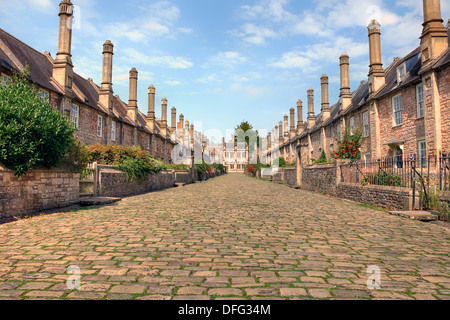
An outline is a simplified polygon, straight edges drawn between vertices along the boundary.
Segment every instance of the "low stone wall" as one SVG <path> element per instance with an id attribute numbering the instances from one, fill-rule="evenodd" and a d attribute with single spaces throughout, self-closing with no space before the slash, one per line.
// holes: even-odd
<path id="1" fill-rule="evenodd" d="M 172 171 L 158 173 L 149 175 L 146 180 L 142 181 L 136 180 L 130 183 L 127 178 L 127 174 L 123 172 L 112 169 L 113 168 L 108 169 L 101 167 L 99 174 L 99 196 L 106 197 L 120 197 L 144 193 L 167 188 L 174 187 L 175 183 L 175 173 Z"/>
<path id="2" fill-rule="evenodd" d="M 13 171 L 6 169 L 0 165 L 0 218 L 21 217 L 40 211 L 64 207 L 77 203 L 79 200 L 79 186 L 80 174 L 66 171 L 62 169 L 42 170 L 34 170 L 19 179 L 15 176 Z"/>
<path id="3" fill-rule="evenodd" d="M 189 184 L 193 182 L 193 180 L 192 176 L 189 172 L 183 171 L 174 171 L 175 177 L 175 183 L 185 184 Z"/>
<path id="4" fill-rule="evenodd" d="M 413 189 L 396 187 L 371 185 L 363 185 L 347 183 L 340 183 L 336 189 L 336 195 L 341 198 L 343 198 L 361 203 L 369 204 L 373 204 L 379 207 L 395 210 L 412 210 L 413 194 Z"/>
<path id="5" fill-rule="evenodd" d="M 302 189 L 317 192 L 322 192 L 326 191 L 326 193 L 332 195 L 337 196 L 336 188 L 337 186 L 337 168 L 336 163 L 331 163 L 316 165 L 308 166 L 303 168 L 302 173 L 302 179 L 301 183 Z"/>
<path id="6" fill-rule="evenodd" d="M 284 172 L 283 168 L 279 168 L 277 173 L 275 173 L 272 177 L 272 182 L 279 183 L 284 183 Z"/>
<path id="7" fill-rule="evenodd" d="M 290 186 L 296 186 L 297 184 L 297 168 L 295 167 L 287 167 L 283 169 L 284 173 L 284 177 L 283 182 Z"/>

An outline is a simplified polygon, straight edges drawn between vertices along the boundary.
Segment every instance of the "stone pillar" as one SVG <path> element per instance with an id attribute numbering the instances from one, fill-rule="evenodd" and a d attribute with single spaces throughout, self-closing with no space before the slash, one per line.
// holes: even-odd
<path id="1" fill-rule="evenodd" d="M 297 123 L 297 134 L 300 134 L 303 130 L 304 129 L 303 122 L 303 105 L 302 100 L 299 99 L 297 102 L 297 118 L 298 116 Z"/>
<path id="2" fill-rule="evenodd" d="M 308 129 L 312 129 L 315 125 L 315 120 L 316 122 L 314 111 L 314 91 L 311 87 L 307 92 L 308 96 Z"/>
<path id="3" fill-rule="evenodd" d="M 383 69 L 381 54 L 381 26 L 376 20 L 372 20 L 368 27 L 369 40 L 370 58 L 369 84 L 369 90 L 371 94 L 377 92 L 385 83 L 385 73 Z"/>
<path id="4" fill-rule="evenodd" d="M 129 101 L 128 105 L 127 112 L 128 117 L 132 120 L 134 124 L 136 124 L 137 116 L 137 89 L 138 71 L 134 68 L 133 67 L 130 71 L 129 76 Z"/>
<path id="5" fill-rule="evenodd" d="M 423 69 L 440 56 L 448 47 L 449 43 L 448 44 L 449 39 L 446 28 L 444 27 L 441 13 L 440 0 L 423 0 L 424 21 L 423 26 L 422 34 L 420 38 L 421 40 L 421 44 L 422 60 L 423 64 L 422 69 Z"/>
<path id="6" fill-rule="evenodd" d="M 290 137 L 291 139 L 294 138 L 296 134 L 295 129 L 295 110 L 296 109 L 292 108 L 290 110 Z"/>
<path id="7" fill-rule="evenodd" d="M 71 58 L 72 27 L 73 13 L 73 4 L 68 0 L 60 1 L 59 8 L 59 27 L 58 50 L 53 66 L 53 77 L 63 88 L 66 94 L 72 95 L 73 73 L 73 66 Z"/>
<path id="8" fill-rule="evenodd" d="M 148 89 L 148 112 L 146 122 L 147 122 L 147 126 L 153 134 L 155 130 L 155 87 L 151 84 Z"/>
<path id="9" fill-rule="evenodd" d="M 109 39 L 103 44 L 103 59 L 102 78 L 102 82 L 101 87 L 99 91 L 99 102 L 108 109 L 109 114 L 112 115 L 113 113 L 113 100 L 112 77 L 113 55 L 113 50 L 114 46 Z"/>
<path id="10" fill-rule="evenodd" d="M 322 110 L 321 108 L 322 114 L 322 124 L 326 123 L 329 119 L 331 114 L 331 112 L 329 104 L 329 92 L 328 87 L 329 81 L 328 76 L 324 74 L 321 78 L 321 83 L 322 103 Z"/>
<path id="11" fill-rule="evenodd" d="M 161 128 L 161 132 L 164 137 L 166 137 L 167 133 L 167 106 L 168 102 L 166 98 L 163 98 L 161 101 L 161 124 L 160 122 Z"/>
<path id="12" fill-rule="evenodd" d="M 343 53 L 340 58 L 340 81 L 341 85 L 340 92 L 340 111 L 342 112 L 346 111 L 351 104 L 351 95 L 349 77 L 349 56 L 345 53 Z"/>

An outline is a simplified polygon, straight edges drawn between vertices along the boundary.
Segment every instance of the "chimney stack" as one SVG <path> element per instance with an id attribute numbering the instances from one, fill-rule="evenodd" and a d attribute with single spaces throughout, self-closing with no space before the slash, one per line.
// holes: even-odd
<path id="1" fill-rule="evenodd" d="M 296 109 L 292 108 L 290 110 L 290 137 L 291 139 L 295 137 L 296 133 L 295 132 L 295 110 Z"/>
<path id="2" fill-rule="evenodd" d="M 343 53 L 340 58 L 340 80 L 341 84 L 340 93 L 340 107 L 341 107 L 340 111 L 342 112 L 346 111 L 351 104 L 351 96 L 349 76 L 349 56 L 345 53 Z"/>
<path id="3" fill-rule="evenodd" d="M 180 114 L 179 119 L 179 128 L 180 132 L 182 132 L 184 128 L 183 125 L 184 127 L 184 115 L 182 114 Z"/>
<path id="4" fill-rule="evenodd" d="M 171 112 L 171 131 L 172 133 L 176 132 L 176 126 L 177 128 L 176 119 L 176 108 L 174 107 L 172 107 Z"/>
<path id="5" fill-rule="evenodd" d="M 430 62 L 434 61 L 448 48 L 449 42 L 447 30 L 444 26 L 441 14 L 440 0 L 423 0 L 424 21 L 422 34 L 420 38 L 421 40 L 422 64 L 423 64 L 422 69 L 428 66 Z"/>
<path id="6" fill-rule="evenodd" d="M 135 123 L 137 120 L 137 89 L 138 71 L 134 68 L 133 67 L 130 71 L 129 76 L 129 101 L 127 110 L 127 114 L 130 119 Z"/>
<path id="7" fill-rule="evenodd" d="M 299 135 L 303 130 L 304 127 L 303 122 L 303 105 L 302 100 L 299 99 L 297 103 L 297 118 L 298 116 L 297 125 L 297 131 Z"/>
<path id="8" fill-rule="evenodd" d="M 147 122 L 147 126 L 150 130 L 153 133 L 155 129 L 155 87 L 151 84 L 148 89 L 148 107 Z"/>
<path id="9" fill-rule="evenodd" d="M 161 101 L 161 121 L 160 125 L 161 129 L 161 132 L 164 137 L 166 137 L 167 133 L 167 106 L 168 102 L 166 98 L 163 98 Z"/>
<path id="10" fill-rule="evenodd" d="M 329 120 L 331 112 L 329 104 L 329 92 L 328 88 L 329 80 L 328 76 L 324 74 L 321 78 L 321 83 L 322 103 L 322 110 L 321 108 L 322 114 L 322 122 L 323 124 L 327 122 Z"/>
<path id="11" fill-rule="evenodd" d="M 312 129 L 315 125 L 315 121 L 316 121 L 314 113 L 314 91 L 311 87 L 307 92 L 308 98 L 308 129 Z"/>
<path id="12" fill-rule="evenodd" d="M 284 142 L 283 133 L 283 123 L 284 122 L 280 121 L 278 127 L 279 139 L 279 143 L 281 146 Z"/>
<path id="13" fill-rule="evenodd" d="M 68 0 L 60 1 L 59 8 L 60 8 L 59 13 L 59 27 L 58 50 L 53 66 L 53 77 L 63 88 L 65 92 L 70 95 L 72 94 L 73 75 L 73 66 L 71 58 L 72 27 L 73 15 L 73 4 Z"/>
<path id="14" fill-rule="evenodd" d="M 284 117 L 284 140 L 286 143 L 289 139 L 289 126 L 288 128 L 289 118 L 287 114 Z"/>
<path id="15" fill-rule="evenodd" d="M 381 26 L 376 20 L 372 20 L 368 27 L 369 40 L 370 56 L 369 86 L 369 90 L 370 94 L 377 92 L 385 83 L 385 72 L 383 69 L 381 54 Z"/>
<path id="16" fill-rule="evenodd" d="M 112 77 L 113 55 L 114 55 L 113 50 L 114 46 L 109 39 L 103 44 L 103 59 L 102 78 L 102 82 L 101 87 L 99 93 L 99 102 L 108 109 L 110 115 L 114 114 L 113 113 L 113 101 L 112 103 L 113 96 L 112 81 Z"/>

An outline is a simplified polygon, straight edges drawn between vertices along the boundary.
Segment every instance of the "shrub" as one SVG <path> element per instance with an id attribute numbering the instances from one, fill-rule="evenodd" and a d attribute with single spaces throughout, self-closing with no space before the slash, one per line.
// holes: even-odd
<path id="1" fill-rule="evenodd" d="M 40 100 L 38 92 L 28 80 L 28 66 L 23 73 L 14 73 L 10 82 L 5 86 L 0 86 L 0 161 L 8 168 L 15 171 L 15 175 L 19 177 L 24 175 L 30 170 L 37 167 L 59 167 L 73 141 L 75 129 L 71 122 L 47 101 Z"/>
<path id="2" fill-rule="evenodd" d="M 164 170 L 170 170 L 181 171 L 185 171 L 189 173 L 190 171 L 190 167 L 188 165 L 182 164 L 167 164 L 169 165 L 164 165 Z"/>
<path id="3" fill-rule="evenodd" d="M 328 161 L 324 150 L 323 150 L 320 158 L 318 159 L 314 159 L 312 160 L 313 164 L 317 164 L 328 163 Z"/>
<path id="4" fill-rule="evenodd" d="M 338 152 L 334 151 L 334 156 L 336 159 L 340 159 L 359 160 L 361 157 L 361 152 L 360 150 L 362 146 L 364 130 L 363 127 L 359 127 L 356 129 L 354 134 L 351 134 L 349 126 L 345 128 L 343 140 L 338 142 Z"/>
<path id="5" fill-rule="evenodd" d="M 225 168 L 223 164 L 219 164 L 215 163 L 211 165 L 213 166 L 213 168 L 221 172 L 221 173 L 225 173 Z"/>
<path id="6" fill-rule="evenodd" d="M 281 167 L 286 167 L 286 160 L 282 157 L 281 157 L 277 159 L 276 158 L 275 162 L 276 164 L 278 160 L 278 166 Z"/>

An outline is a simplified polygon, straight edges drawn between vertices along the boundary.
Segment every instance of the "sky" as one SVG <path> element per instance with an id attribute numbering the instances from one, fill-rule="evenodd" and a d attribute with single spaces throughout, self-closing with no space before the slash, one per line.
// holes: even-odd
<path id="1" fill-rule="evenodd" d="M 128 82 L 129 70 L 134 67 L 139 71 L 138 92 L 138 107 L 147 115 L 147 89 L 152 83 L 156 88 L 156 116 L 161 117 L 160 101 L 165 96 L 168 100 L 168 111 L 173 105 L 188 120 L 216 141 L 246 119 L 261 132 L 272 130 L 300 99 L 304 102 L 303 119 L 307 116 L 307 90 L 312 87 L 315 92 L 315 113 L 321 110 L 320 77 L 327 73 L 330 82 L 329 93 L 331 105 L 339 100 L 339 56 L 345 51 L 350 57 L 350 84 L 353 92 L 363 80 L 367 80 L 369 57 L 367 25 L 371 19 L 377 19 L 381 24 L 382 59 L 385 68 L 397 57 L 403 57 L 419 45 L 423 19 L 422 0 L 398 0 L 394 1 L 372 0 L 314 0 L 310 1 L 290 0 L 182 0 L 160 1 L 128 0 L 71 0 L 75 7 L 72 53 L 75 72 L 100 84 L 102 80 L 102 45 L 107 39 L 114 43 L 113 78 L 113 90 L 123 101 L 128 102 Z M 41 52 L 48 51 L 55 57 L 58 43 L 58 0 L 0 0 L 0 27 Z M 450 1 L 440 1 L 444 26 L 450 17 Z"/>

